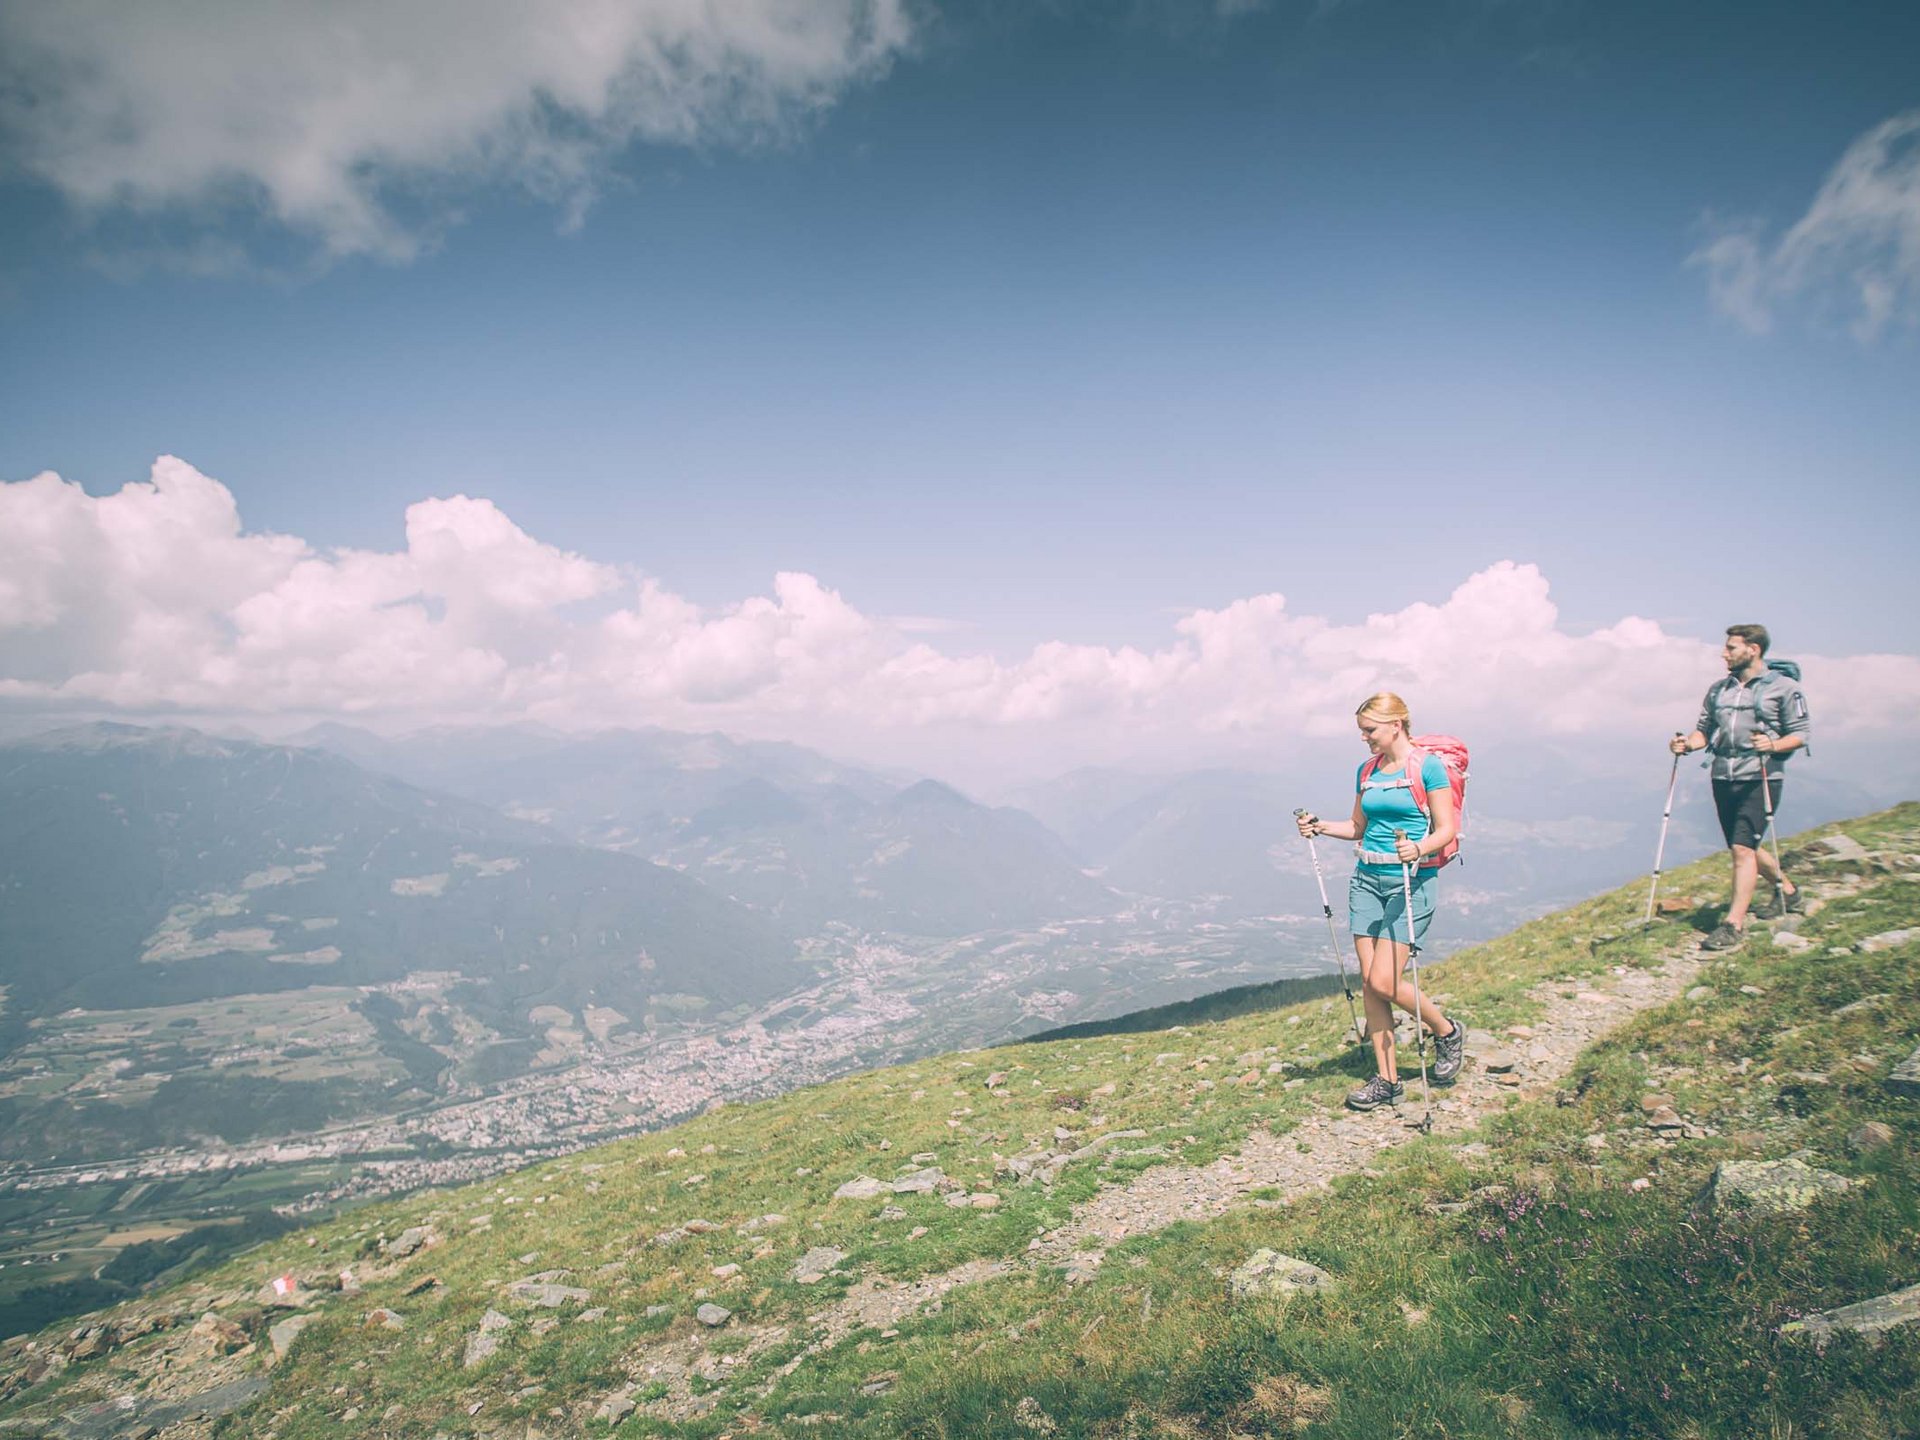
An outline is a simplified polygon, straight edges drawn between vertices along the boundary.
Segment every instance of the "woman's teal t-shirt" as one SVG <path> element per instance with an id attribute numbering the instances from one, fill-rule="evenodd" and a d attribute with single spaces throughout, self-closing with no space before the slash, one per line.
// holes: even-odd
<path id="1" fill-rule="evenodd" d="M 1362 783 L 1366 767 L 1364 763 L 1356 771 L 1356 788 L 1366 822 L 1360 843 L 1363 850 L 1389 854 L 1394 848 L 1396 830 L 1404 832 L 1409 839 L 1419 843 L 1431 830 L 1426 816 L 1415 803 L 1411 787 L 1405 781 L 1404 766 L 1380 767 Z M 1443 763 L 1433 755 L 1423 755 L 1421 775 L 1431 805 L 1434 793 L 1450 789 L 1452 783 Z M 1361 865 L 1367 871 L 1394 872 L 1400 868 L 1396 865 Z"/>

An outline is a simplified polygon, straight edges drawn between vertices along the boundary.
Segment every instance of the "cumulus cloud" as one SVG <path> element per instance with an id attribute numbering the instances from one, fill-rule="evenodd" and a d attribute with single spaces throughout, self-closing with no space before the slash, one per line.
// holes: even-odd
<path id="1" fill-rule="evenodd" d="M 0 160 L 55 187 L 85 214 L 190 215 L 248 210 L 313 242 L 324 259 L 365 253 L 405 261 L 455 218 L 460 199 L 482 184 L 513 185 L 581 217 L 605 182 L 613 157 L 633 141 L 679 146 L 752 144 L 785 135 L 852 86 L 881 74 L 912 40 L 904 0 L 487 0 L 198 0 L 162 5 L 66 0 L 59 4 L 0 7 Z M 208 248 L 204 232 L 186 250 L 190 265 L 236 258 L 229 241 Z"/>
<path id="2" fill-rule="evenodd" d="M 1765 226 L 1753 220 L 1714 224 L 1712 236 L 1691 258 L 1707 272 L 1710 297 L 1716 308 L 1754 334 L 1768 331 L 1781 307 L 1800 299 L 1836 304 L 1849 314 L 1852 333 L 1867 342 L 1894 326 L 1920 322 L 1920 109 L 1890 118 L 1853 142 L 1827 177 L 1806 213 L 1775 241 L 1769 241 Z"/>
<path id="3" fill-rule="evenodd" d="M 906 756 L 902 736 L 997 736 L 1011 747 L 1048 737 L 1056 754 L 1240 756 L 1281 739 L 1346 738 L 1357 699 L 1385 687 L 1416 701 L 1416 725 L 1475 735 L 1601 741 L 1629 732 L 1659 735 L 1688 720 L 1715 665 L 1719 637 L 1686 638 L 1633 615 L 1586 634 L 1563 628 L 1545 576 L 1535 566 L 1503 561 L 1468 577 L 1446 597 L 1345 625 L 1294 608 L 1275 592 L 1184 615 L 1158 643 L 1144 647 L 1045 642 L 1018 660 L 934 646 L 911 627 L 864 613 L 815 576 L 780 573 L 768 595 L 702 608 L 641 574 L 559 550 L 524 532 L 487 500 L 461 496 L 409 506 L 400 551 L 318 550 L 295 537 L 246 533 L 229 490 L 170 456 L 155 463 L 150 481 L 98 498 L 50 473 L 0 487 L 0 701 L 47 710 L 246 716 L 385 718 L 392 723 L 534 720 L 566 728 L 648 724 L 708 728 Z M 1818 693 L 1823 736 L 1867 735 L 1920 705 L 1920 659 L 1905 655 L 1800 656 Z"/>

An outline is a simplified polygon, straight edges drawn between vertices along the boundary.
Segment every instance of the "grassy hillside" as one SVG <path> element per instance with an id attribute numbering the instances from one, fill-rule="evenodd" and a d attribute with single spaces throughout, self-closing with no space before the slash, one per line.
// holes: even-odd
<path id="1" fill-rule="evenodd" d="M 1474 1030 L 1477 1058 L 1424 1137 L 1390 1114 L 1338 1119 L 1339 1096 L 1365 1073 L 1337 997 L 1173 1030 L 1010 1046 L 868 1073 L 460 1190 L 418 1194 L 279 1239 L 176 1288 L 6 1349 L 0 1423 L 26 1433 L 62 1414 L 75 1434 L 89 1413 L 174 1435 L 542 1435 L 1203 1436 L 1903 1436 L 1920 1429 L 1920 1324 L 1817 1348 L 1788 1328 L 1804 1316 L 1920 1282 L 1920 1104 L 1885 1083 L 1920 1038 L 1919 931 L 1920 883 L 1920 806 L 1910 805 L 1792 841 L 1788 861 L 1822 903 L 1724 959 L 1693 953 L 1724 892 L 1724 864 L 1706 861 L 1670 877 L 1679 912 L 1641 929 L 1642 885 L 1539 921 L 1425 973 Z M 1717 1164 L 1798 1155 L 1848 1185 L 1790 1214 L 1704 1203 Z M 1285 1297 L 1235 1295 L 1228 1274 L 1265 1247 L 1323 1268 L 1331 1288 Z M 261 1312 L 263 1281 L 288 1271 L 312 1291 L 299 1310 Z M 270 1329 L 292 1314 L 306 1323 L 271 1369 Z M 860 1176 L 908 1188 L 837 1199 Z M 703 1302 L 731 1312 L 716 1329 L 695 1318 Z M 234 1403 L 223 1420 L 185 1418 Z"/>

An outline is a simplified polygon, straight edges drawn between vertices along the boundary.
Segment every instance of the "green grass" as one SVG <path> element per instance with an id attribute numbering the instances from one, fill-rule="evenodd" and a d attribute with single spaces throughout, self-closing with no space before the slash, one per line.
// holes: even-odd
<path id="1" fill-rule="evenodd" d="M 1752 945 L 1704 972 L 1716 996 L 1646 1012 L 1587 1054 L 1558 1097 L 1519 1101 L 1483 1127 L 1481 1156 L 1436 1137 L 1389 1153 L 1321 1199 L 1172 1227 L 1113 1246 L 1092 1282 L 1075 1287 L 1044 1267 L 957 1289 L 886 1335 L 864 1329 L 782 1377 L 813 1313 L 849 1283 L 794 1284 L 788 1272 L 809 1246 L 838 1245 L 848 1270 L 908 1280 L 975 1259 L 1015 1259 L 1105 1181 L 1174 1161 L 1200 1165 L 1338 1101 L 1365 1061 L 1338 1046 L 1346 1011 L 1337 997 L 1175 1030 L 1028 1043 L 871 1072 L 464 1188 L 384 1202 L 279 1241 L 194 1282 L 182 1309 L 250 1291 L 279 1268 L 317 1275 L 357 1266 L 365 1293 L 332 1303 L 275 1374 L 271 1395 L 217 1433 L 300 1437 L 481 1432 L 536 1423 L 567 1433 L 607 1433 L 591 1412 L 646 1354 L 691 1335 L 700 1290 L 736 1312 L 736 1327 L 790 1326 L 789 1337 L 707 1382 L 714 1412 L 677 1426 L 637 1413 L 617 1433 L 1025 1437 L 1294 1434 L 1324 1437 L 1897 1436 L 1920 1431 L 1920 1336 L 1897 1334 L 1875 1349 L 1841 1338 L 1822 1355 L 1778 1331 L 1801 1314 L 1920 1280 L 1916 1105 L 1886 1093 L 1881 1079 L 1916 1044 L 1920 946 L 1858 954 L 1854 940 L 1920 919 L 1920 877 L 1801 859 L 1805 874 L 1860 871 L 1875 885 L 1804 923 L 1806 953 Z M 1424 978 L 1481 1029 L 1541 1020 L 1540 982 L 1568 995 L 1607 968 L 1657 965 L 1689 920 L 1636 928 L 1645 890 L 1634 885 L 1435 965 Z M 1861 1184 L 1795 1218 L 1708 1216 L 1696 1200 L 1720 1159 L 1775 1157 L 1803 1148 Z M 1069 1167 L 1051 1191 L 994 1175 L 995 1158 L 1052 1138 L 1057 1125 L 1081 1135 L 1140 1128 L 1153 1154 Z M 885 1202 L 831 1198 L 855 1174 L 890 1178 L 929 1150 L 951 1177 L 1002 1197 L 995 1211 L 953 1210 L 935 1197 L 893 1197 L 906 1219 L 880 1219 Z M 1220 1275 L 1262 1245 L 1314 1261 L 1341 1281 L 1334 1295 L 1285 1303 L 1230 1300 Z M 564 1267 L 608 1317 L 535 1335 L 500 1295 L 507 1280 Z M 1920 806 L 1906 806 L 1844 827 L 1870 847 L 1920 851 Z M 1656 1088 L 1713 1134 L 1666 1145 L 1645 1130 L 1639 1099 Z M 519 1317 L 496 1359 L 474 1372 L 459 1367 L 465 1339 L 491 1304 Z M 448 1240 L 386 1276 L 374 1264 L 378 1237 L 426 1222 Z M 1667 888 L 1713 919 L 1724 863 L 1676 871 Z M 1894 1146 L 1856 1157 L 1845 1136 L 1867 1118 L 1893 1126 Z M 360 1318 L 378 1304 L 407 1316 L 404 1332 L 367 1331 Z M 664 1246 L 649 1240 L 698 1216 L 720 1228 Z M 743 1350 L 739 1327 L 709 1337 L 708 1353 Z M 735 1227 L 771 1211 L 787 1223 L 747 1237 Z M 405 1281 L 431 1270 L 444 1285 L 405 1299 Z M 1837 1012 L 1871 993 L 1889 996 L 1884 1008 Z M 100 1383 L 84 1371 L 65 1382 L 72 1398 Z"/>

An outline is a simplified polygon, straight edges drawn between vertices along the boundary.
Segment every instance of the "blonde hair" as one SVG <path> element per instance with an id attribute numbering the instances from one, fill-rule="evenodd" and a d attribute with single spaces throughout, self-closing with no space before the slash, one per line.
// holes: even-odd
<path id="1" fill-rule="evenodd" d="M 1398 722 L 1411 734 L 1410 712 L 1405 701 L 1394 692 L 1378 692 L 1362 702 L 1355 712 L 1357 717 L 1375 721 Z"/>

